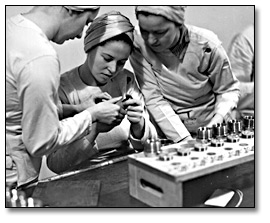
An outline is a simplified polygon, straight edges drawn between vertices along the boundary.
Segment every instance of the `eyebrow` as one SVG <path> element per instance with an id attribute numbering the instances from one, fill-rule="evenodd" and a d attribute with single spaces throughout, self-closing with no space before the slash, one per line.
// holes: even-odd
<path id="1" fill-rule="evenodd" d="M 108 56 L 111 58 L 115 59 L 116 58 L 111 55 L 107 53 L 103 52 L 103 55 Z M 127 61 L 129 57 L 126 58 L 124 58 L 117 61 L 123 61 L 123 60 Z"/>

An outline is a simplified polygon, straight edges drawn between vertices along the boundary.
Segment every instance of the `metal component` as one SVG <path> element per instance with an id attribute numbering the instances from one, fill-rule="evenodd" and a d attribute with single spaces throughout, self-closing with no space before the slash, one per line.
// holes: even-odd
<path id="1" fill-rule="evenodd" d="M 227 127 L 226 123 L 216 123 L 218 124 L 214 124 L 213 127 L 212 134 L 213 138 L 224 138 L 227 134 Z"/>
<path id="2" fill-rule="evenodd" d="M 181 145 L 179 149 L 177 149 L 177 154 L 180 156 L 187 156 L 191 154 L 191 146 L 187 144 L 183 144 L 185 145 Z"/>
<path id="3" fill-rule="evenodd" d="M 211 146 L 216 147 L 220 147 L 224 145 L 224 140 L 221 138 L 217 138 L 219 139 L 212 139 L 211 142 Z"/>
<path id="4" fill-rule="evenodd" d="M 159 160 L 164 161 L 169 161 L 173 159 L 173 155 L 169 153 L 160 153 L 159 156 Z"/>
<path id="5" fill-rule="evenodd" d="M 247 138 L 245 139 L 250 138 L 254 138 L 254 131 L 248 130 L 243 130 L 241 136 L 243 138 Z"/>
<path id="6" fill-rule="evenodd" d="M 227 136 L 227 141 L 233 143 L 239 142 L 240 138 L 238 135 L 234 134 L 231 134 Z"/>
<path id="7" fill-rule="evenodd" d="M 250 131 L 254 130 L 254 117 L 250 116 L 244 116 L 243 121 L 243 129 L 246 130 L 250 130 Z"/>
<path id="8" fill-rule="evenodd" d="M 228 132 L 231 134 L 235 134 L 237 135 L 241 133 L 241 122 L 234 119 L 233 120 L 229 120 L 227 124 L 228 126 Z"/>
<path id="9" fill-rule="evenodd" d="M 208 146 L 207 144 L 203 143 L 196 143 L 194 146 L 195 151 L 202 152 L 207 150 Z"/>
<path id="10" fill-rule="evenodd" d="M 210 141 L 212 137 L 212 128 L 208 127 L 199 127 L 197 131 L 197 139 L 201 140 Z"/>
<path id="11" fill-rule="evenodd" d="M 144 147 L 144 153 L 146 157 L 153 157 L 157 156 L 158 153 L 160 153 L 161 145 L 160 141 L 158 140 L 160 139 L 147 139 L 145 144 Z"/>

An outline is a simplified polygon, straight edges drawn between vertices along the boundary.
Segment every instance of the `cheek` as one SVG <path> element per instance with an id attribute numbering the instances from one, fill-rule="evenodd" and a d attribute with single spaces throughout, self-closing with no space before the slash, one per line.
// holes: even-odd
<path id="1" fill-rule="evenodd" d="M 103 58 L 99 57 L 95 57 L 91 62 L 92 66 L 92 72 L 98 75 L 100 72 L 106 68 L 106 63 L 105 63 Z"/>

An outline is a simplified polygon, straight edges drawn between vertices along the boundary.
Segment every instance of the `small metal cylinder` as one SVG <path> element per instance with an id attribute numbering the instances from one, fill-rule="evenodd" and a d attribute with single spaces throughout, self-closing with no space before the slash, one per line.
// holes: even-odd
<path id="1" fill-rule="evenodd" d="M 237 135 L 241 133 L 241 122 L 237 120 L 233 119 L 234 120 L 229 120 L 227 124 L 228 124 L 228 132 L 231 134 L 237 134 Z"/>
<path id="2" fill-rule="evenodd" d="M 243 121 L 243 129 L 246 130 L 254 130 L 254 117 L 250 116 L 244 116 Z"/>
<path id="3" fill-rule="evenodd" d="M 153 157 L 158 156 L 156 155 L 160 152 L 161 144 L 159 140 L 160 139 L 147 139 L 145 144 L 144 147 L 144 153 L 146 157 Z"/>
<path id="4" fill-rule="evenodd" d="M 197 139 L 201 140 L 210 141 L 212 137 L 212 128 L 208 127 L 199 127 L 197 131 Z"/>
<path id="5" fill-rule="evenodd" d="M 214 124 L 213 127 L 213 138 L 224 138 L 227 134 L 227 127 L 226 123 L 216 123 L 218 124 Z"/>

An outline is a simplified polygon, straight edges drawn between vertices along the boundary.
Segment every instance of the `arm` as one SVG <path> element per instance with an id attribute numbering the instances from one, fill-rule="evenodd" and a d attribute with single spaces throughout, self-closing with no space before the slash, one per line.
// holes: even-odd
<path id="1" fill-rule="evenodd" d="M 48 168 L 54 172 L 58 174 L 62 173 L 79 164 L 88 159 L 98 152 L 98 148 L 96 143 L 95 142 L 96 136 L 97 138 L 98 133 L 96 129 L 96 123 L 92 124 L 92 129 L 89 135 L 86 136 L 79 140 L 77 140 L 73 142 L 68 146 L 66 146 L 59 150 L 57 150 L 47 156 L 47 160 L 46 158 Z"/>
<path id="2" fill-rule="evenodd" d="M 229 62 L 228 58 L 225 51 L 221 45 L 212 50 L 212 52 L 209 63 L 209 67 L 208 71 L 210 80 L 213 85 L 213 90 L 216 96 L 216 100 L 215 107 L 214 116 L 208 125 L 209 127 L 218 122 L 221 122 L 229 117 L 233 109 L 237 107 L 238 100 L 240 95 L 239 88 L 239 82 L 235 76 L 232 72 Z"/>
<path id="3" fill-rule="evenodd" d="M 182 140 L 190 135 L 190 134 L 184 125 L 179 117 L 174 111 L 166 99 L 164 99 L 155 76 L 149 63 L 146 61 L 138 48 L 134 48 L 134 50 L 130 58 L 130 61 L 133 68 L 141 90 L 143 94 L 145 99 L 146 107 L 150 114 L 158 125 L 167 138 L 172 140 L 175 142 Z"/>
<path id="4" fill-rule="evenodd" d="M 23 141 L 29 153 L 35 156 L 42 156 L 50 153 L 54 151 L 58 148 L 66 145 L 88 134 L 91 129 L 92 119 L 91 115 L 87 110 L 76 115 L 72 118 L 66 119 L 59 121 L 57 110 L 57 105 L 58 95 L 57 91 L 59 84 L 59 64 L 57 59 L 53 57 L 41 57 L 30 63 L 18 76 L 18 95 L 20 102 L 23 106 L 22 128 L 23 134 Z"/>
<path id="5" fill-rule="evenodd" d="M 85 101 L 80 104 L 74 104 L 71 102 L 69 100 L 66 94 L 65 95 L 65 91 L 61 85 L 60 84 L 59 91 L 59 96 L 62 103 L 62 114 L 60 115 L 61 119 L 71 117 L 85 110 L 90 107 L 94 106 L 97 103 L 111 99 L 111 96 L 106 92 L 105 92 L 94 94 L 86 101 Z"/>

